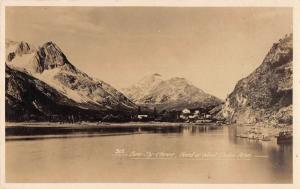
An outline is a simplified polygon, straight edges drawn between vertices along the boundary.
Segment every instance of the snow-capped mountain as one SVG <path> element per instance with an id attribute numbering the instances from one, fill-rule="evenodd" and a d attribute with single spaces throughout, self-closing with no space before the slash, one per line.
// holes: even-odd
<path id="1" fill-rule="evenodd" d="M 131 87 L 129 88 L 122 89 L 122 92 L 127 95 L 128 98 L 137 103 L 144 103 L 144 97 L 150 95 L 151 95 L 151 91 L 157 87 L 163 80 L 162 76 L 159 74 L 156 73 L 149 76 L 147 76 L 143 78 L 137 83 Z"/>
<path id="2" fill-rule="evenodd" d="M 159 110 L 180 110 L 184 108 L 202 108 L 213 107 L 220 104 L 223 101 L 211 95 L 206 93 L 202 90 L 196 87 L 190 82 L 185 79 L 186 78 L 175 77 L 168 79 L 163 79 L 160 74 L 153 74 L 145 77 L 136 84 L 129 88 L 123 89 L 123 93 L 136 104 L 146 106 L 151 108 L 155 107 Z"/>
<path id="3" fill-rule="evenodd" d="M 77 107 L 91 109 L 99 111 L 129 111 L 137 109 L 136 105 L 127 98 L 121 93 L 108 84 L 100 80 L 92 78 L 85 73 L 79 70 L 69 62 L 67 58 L 60 48 L 53 42 L 48 42 L 37 48 L 26 42 L 22 42 L 6 41 L 6 64 L 10 69 L 22 72 L 46 84 L 51 87 L 59 93 L 69 99 L 75 102 Z"/>
<path id="4" fill-rule="evenodd" d="M 86 120 L 91 120 L 91 118 L 95 120 L 100 119 L 104 115 L 100 112 L 95 110 L 90 110 L 86 108 L 79 107 L 76 102 L 68 98 L 64 95 L 60 93 L 45 83 L 25 73 L 12 69 L 5 65 L 5 84 L 6 82 L 5 104 L 6 120 L 9 121 L 40 120 L 40 121 L 51 120 L 66 120 L 72 116 L 74 118 Z"/>

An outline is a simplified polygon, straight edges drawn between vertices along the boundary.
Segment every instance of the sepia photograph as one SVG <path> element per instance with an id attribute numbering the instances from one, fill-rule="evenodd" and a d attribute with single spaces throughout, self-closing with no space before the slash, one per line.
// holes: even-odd
<path id="1" fill-rule="evenodd" d="M 95 6 L 5 6 L 5 47 L 4 51 L 5 77 L 5 133 L 5 183 L 134 183 L 229 184 L 293 184 L 293 7 L 231 7 Z"/>

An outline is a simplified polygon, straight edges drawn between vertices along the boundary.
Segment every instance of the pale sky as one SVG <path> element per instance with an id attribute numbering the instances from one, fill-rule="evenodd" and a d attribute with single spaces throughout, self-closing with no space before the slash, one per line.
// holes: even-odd
<path id="1" fill-rule="evenodd" d="M 118 89 L 128 87 L 146 75 L 158 73 L 166 77 L 184 77 L 192 82 L 196 86 L 207 92 L 223 99 L 232 91 L 237 81 L 251 73 L 257 67 L 261 64 L 264 57 L 274 43 L 287 34 L 292 32 L 292 8 L 184 8 L 120 7 L 6 7 L 6 38 L 16 41 L 26 41 L 36 46 L 40 46 L 47 41 L 53 41 L 61 48 L 71 63 L 81 70 L 92 76 L 107 82 Z"/>

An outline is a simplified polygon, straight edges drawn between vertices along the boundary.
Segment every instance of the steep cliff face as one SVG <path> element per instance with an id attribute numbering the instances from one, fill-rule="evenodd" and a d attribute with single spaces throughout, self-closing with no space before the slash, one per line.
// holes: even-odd
<path id="1" fill-rule="evenodd" d="M 33 96 L 44 91 L 44 88 L 51 89 L 55 93 L 43 93 L 43 100 L 48 96 L 48 101 L 57 96 L 64 99 L 68 99 L 69 104 L 75 108 L 73 109 L 88 109 L 99 113 L 104 112 L 121 112 L 128 113 L 137 110 L 137 106 L 121 93 L 108 84 L 100 80 L 92 78 L 85 73 L 79 70 L 73 65 L 69 61 L 60 48 L 53 42 L 48 42 L 37 48 L 25 42 L 20 42 L 6 41 L 6 72 L 7 76 L 6 80 L 8 87 L 6 93 L 7 105 L 16 104 L 20 107 L 26 104 L 27 109 L 36 112 L 34 107 L 30 109 L 27 103 L 36 104 L 35 99 L 17 98 L 14 95 L 14 89 L 16 94 L 28 96 Z M 46 111 L 48 106 L 40 105 L 40 109 Z M 13 108 L 18 106 L 11 106 L 11 112 L 14 112 Z M 27 90 L 28 86 L 33 90 Z M 56 99 L 50 102 L 59 101 Z M 56 106 L 54 102 L 53 107 Z M 41 99 L 40 103 L 43 104 Z"/>
<path id="2" fill-rule="evenodd" d="M 164 80 L 161 75 L 157 74 L 153 74 L 144 78 L 135 85 L 129 88 L 123 90 L 125 95 L 137 104 L 151 108 L 156 107 L 158 111 L 165 110 L 169 111 L 172 110 L 181 110 L 185 108 L 192 108 L 190 109 L 199 108 L 210 109 L 218 105 L 223 101 L 211 95 L 206 93 L 202 90 L 198 88 L 184 78 L 176 77 Z"/>
<path id="3" fill-rule="evenodd" d="M 293 68 L 292 70 L 293 52 L 293 38 L 292 34 L 280 39 L 278 43 L 274 43 L 272 47 L 259 67 L 247 77 L 240 80 L 235 87 L 232 93 L 228 97 L 219 115 L 223 116 L 230 121 L 240 123 L 251 123 L 266 122 L 274 124 L 282 123 L 285 124 L 292 124 L 292 82 L 293 84 L 292 76 Z"/>

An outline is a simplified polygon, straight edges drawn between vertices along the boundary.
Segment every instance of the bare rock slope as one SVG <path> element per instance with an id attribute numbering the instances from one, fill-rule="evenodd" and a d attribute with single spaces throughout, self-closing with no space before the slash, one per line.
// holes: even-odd
<path id="1" fill-rule="evenodd" d="M 279 40 L 279 42 L 273 44 L 273 45 L 260 66 L 252 73 L 238 82 L 233 91 L 228 97 L 219 115 L 224 117 L 230 121 L 240 123 L 255 123 L 264 122 L 274 124 L 282 123 L 283 124 L 292 124 L 292 97 L 293 92 L 292 85 L 293 81 L 292 77 L 293 69 L 293 36 L 290 34 Z"/>

